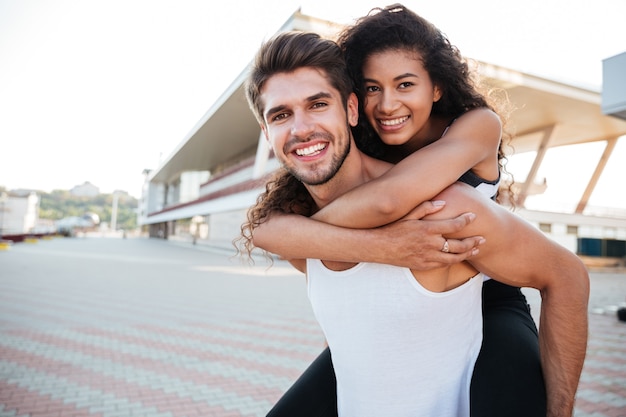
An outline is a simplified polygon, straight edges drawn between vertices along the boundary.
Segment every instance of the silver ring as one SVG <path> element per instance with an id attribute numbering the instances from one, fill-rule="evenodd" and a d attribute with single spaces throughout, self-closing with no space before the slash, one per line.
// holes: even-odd
<path id="1" fill-rule="evenodd" d="M 445 253 L 449 253 L 450 251 L 449 247 L 449 243 L 448 243 L 447 239 L 446 239 L 442 248 L 441 251 Z"/>

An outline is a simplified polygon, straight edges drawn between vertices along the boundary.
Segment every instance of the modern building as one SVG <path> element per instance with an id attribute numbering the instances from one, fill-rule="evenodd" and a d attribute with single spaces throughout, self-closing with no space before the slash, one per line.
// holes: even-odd
<path id="1" fill-rule="evenodd" d="M 505 92 L 516 109 L 507 125 L 516 132 L 512 145 L 517 153 L 535 151 L 536 155 L 525 183 L 517 184 L 519 214 L 559 242 L 582 256 L 610 258 L 610 262 L 622 262 L 626 255 L 626 217 L 593 216 L 586 212 L 588 200 L 618 140 L 626 134 L 626 120 L 601 112 L 601 93 L 479 61 L 477 69 L 486 83 Z M 154 170 L 145 172 L 145 182 L 140 206 L 139 223 L 148 229 L 150 236 L 173 239 L 192 239 L 200 243 L 215 244 L 229 242 L 238 235 L 248 207 L 254 203 L 267 177 L 278 166 L 246 101 L 243 86 L 246 75 L 245 68 L 171 154 Z M 596 168 L 575 210 L 570 213 L 532 212 L 523 208 L 526 197 L 534 192 L 541 192 L 542 185 L 537 179 L 537 174 L 547 150 L 553 147 L 581 144 L 601 141 L 606 148 L 600 160 L 589 160 Z M 298 11 L 282 26 L 281 31 L 290 29 L 314 31 L 332 39 L 343 27 L 334 23 L 302 14 Z M 197 236 L 196 230 L 203 230 L 202 236 Z M 189 192 L 197 186 L 197 193 Z"/>

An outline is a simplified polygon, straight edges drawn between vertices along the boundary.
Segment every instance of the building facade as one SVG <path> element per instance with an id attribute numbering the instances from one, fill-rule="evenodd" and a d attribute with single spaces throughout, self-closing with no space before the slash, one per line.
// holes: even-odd
<path id="1" fill-rule="evenodd" d="M 585 213 L 588 198 L 618 139 L 626 133 L 626 121 L 600 112 L 601 93 L 484 63 L 477 63 L 477 69 L 485 83 L 506 93 L 516 110 L 507 124 L 515 130 L 513 145 L 516 152 L 536 151 L 536 158 L 525 182 L 517 185 L 519 214 L 571 250 L 585 256 L 594 239 L 602 242 L 612 240 L 626 242 L 626 218 L 593 216 Z M 170 156 L 156 170 L 146 171 L 138 221 L 153 237 L 190 240 L 208 244 L 224 244 L 237 237 L 247 209 L 254 203 L 267 178 L 278 166 L 271 154 L 257 121 L 248 107 L 243 88 L 246 72 L 245 68 Z M 525 197 L 542 189 L 536 177 L 544 155 L 548 148 L 603 141 L 606 149 L 601 160 L 588 162 L 597 166 L 594 174 L 574 213 L 533 212 L 523 209 Z M 296 12 L 280 30 L 298 30 L 313 31 L 332 39 L 342 29 L 340 25 Z M 619 261 L 626 256 L 626 246 L 622 252 L 620 242 L 610 254 Z M 592 249 L 588 255 L 596 257 L 598 250 Z M 197 185 L 197 194 L 188 191 Z M 201 178 L 207 181 L 196 182 Z"/>

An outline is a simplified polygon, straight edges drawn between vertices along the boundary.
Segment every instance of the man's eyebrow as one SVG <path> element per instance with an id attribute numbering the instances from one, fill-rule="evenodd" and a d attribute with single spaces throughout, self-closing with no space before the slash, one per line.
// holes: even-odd
<path id="1" fill-rule="evenodd" d="M 305 97 L 305 101 L 312 102 L 317 100 L 326 98 L 327 99 L 331 99 L 332 95 L 327 92 L 322 91 L 306 98 Z M 271 115 L 285 110 L 288 107 L 284 105 L 279 105 L 265 111 L 264 114 L 265 118 Z"/>
<path id="2" fill-rule="evenodd" d="M 280 106 L 276 106 L 265 111 L 264 115 L 266 120 L 271 114 L 273 114 L 283 111 L 286 107 L 285 105 L 278 105 Z"/>
<path id="3" fill-rule="evenodd" d="M 308 97 L 307 100 L 308 101 L 313 101 L 324 98 L 328 98 L 328 99 L 332 98 L 332 95 L 330 93 L 322 91 L 314 95 Z"/>

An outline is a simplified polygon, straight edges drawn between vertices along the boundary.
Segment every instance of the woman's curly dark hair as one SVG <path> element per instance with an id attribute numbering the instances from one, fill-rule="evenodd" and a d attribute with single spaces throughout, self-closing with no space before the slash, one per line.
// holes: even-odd
<path id="1" fill-rule="evenodd" d="M 453 119 L 472 109 L 481 108 L 488 108 L 499 113 L 504 126 L 504 108 L 496 110 L 496 101 L 489 102 L 487 96 L 479 92 L 474 72 L 470 71 L 469 65 L 460 52 L 436 26 L 399 3 L 383 8 L 376 8 L 340 33 L 337 41 L 345 56 L 347 67 L 360 103 L 365 103 L 366 97 L 363 69 L 367 60 L 371 55 L 389 50 L 412 51 L 420 54 L 424 67 L 433 82 L 442 92 L 440 100 L 433 104 L 431 115 Z M 358 147 L 367 154 L 379 158 L 383 157 L 387 147 L 378 136 L 369 123 L 363 111 L 364 105 L 359 105 L 359 124 L 354 130 L 354 136 Z M 500 168 L 504 170 L 505 155 L 501 143 L 499 151 Z"/>

